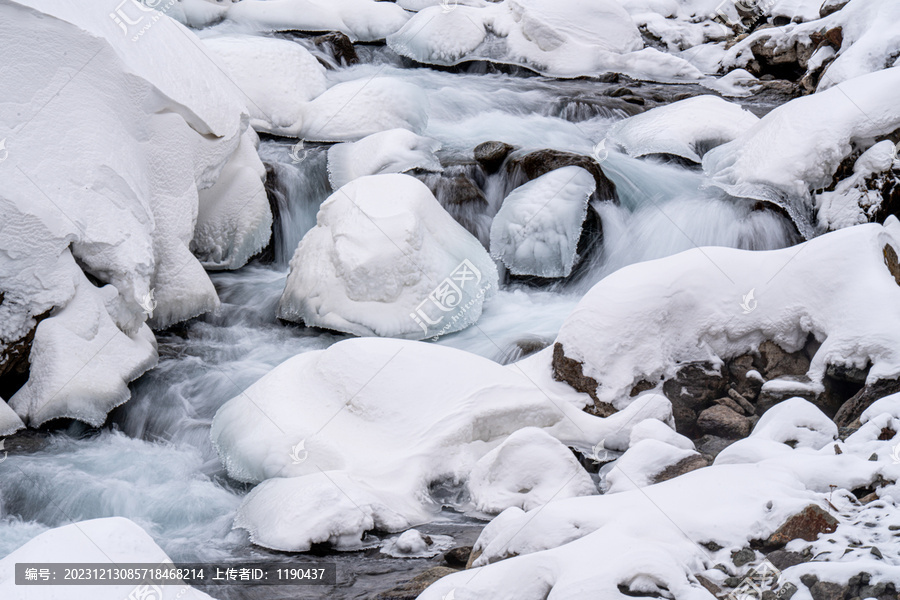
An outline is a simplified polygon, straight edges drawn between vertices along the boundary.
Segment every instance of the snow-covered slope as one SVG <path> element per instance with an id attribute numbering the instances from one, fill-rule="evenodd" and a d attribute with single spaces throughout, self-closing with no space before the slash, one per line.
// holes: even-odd
<path id="1" fill-rule="evenodd" d="M 152 335 L 144 324 L 152 310 L 152 324 L 163 327 L 207 311 L 219 304 L 213 285 L 190 249 L 197 221 L 219 234 L 199 245 L 220 244 L 220 257 L 227 266 L 240 266 L 268 240 L 271 217 L 262 189 L 261 166 L 247 131 L 247 115 L 233 87 L 189 31 L 162 14 L 136 41 L 110 17 L 108 7 L 98 4 L 78 5 L 52 0 L 0 4 L 0 49 L 10 62 L 0 75 L 7 96 L 0 107 L 0 132 L 9 154 L 2 163 L 0 262 L 0 340 L 13 343 L 35 327 L 35 316 L 50 313 L 38 326 L 30 358 L 33 379 L 8 401 L 28 424 L 35 425 L 53 417 L 76 416 L 99 426 L 109 408 L 128 399 L 126 383 L 154 364 L 156 357 Z M 210 207 L 233 207 L 224 214 Z M 228 183 L 219 182 L 223 167 Z"/>
<path id="2" fill-rule="evenodd" d="M 776 251 L 755 252 L 721 248 L 697 248 L 670 257 L 622 268 L 594 286 L 564 323 L 557 339 L 565 356 L 581 363 L 582 374 L 597 381 L 597 398 L 621 408 L 632 401 L 627 392 L 639 380 L 655 381 L 673 375 L 678 362 L 708 361 L 718 365 L 721 360 L 749 352 L 765 340 L 772 340 L 788 351 L 796 351 L 804 345 L 810 333 L 822 344 L 812 358 L 808 374 L 814 385 L 820 385 L 827 365 L 864 367 L 871 361 L 869 381 L 900 376 L 900 287 L 887 264 L 889 255 L 900 256 L 900 222 L 891 216 L 885 225 L 867 224 L 826 234 L 800 245 Z"/>
<path id="3" fill-rule="evenodd" d="M 496 293 L 498 284 L 497 268 L 480 243 L 445 211 L 423 183 L 409 175 L 387 174 L 357 178 L 330 196 L 320 207 L 316 226 L 306 234 L 296 249 L 278 312 L 280 318 L 364 336 L 386 336 L 413 339 L 422 339 L 461 330 L 478 321 L 484 302 Z"/>

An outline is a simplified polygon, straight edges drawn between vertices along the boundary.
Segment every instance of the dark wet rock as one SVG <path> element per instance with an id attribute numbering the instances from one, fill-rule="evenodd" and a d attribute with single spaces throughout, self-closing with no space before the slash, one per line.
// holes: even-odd
<path id="1" fill-rule="evenodd" d="M 755 401 L 758 395 L 763 383 L 760 379 L 751 375 L 748 377 L 749 371 L 755 371 L 759 372 L 759 368 L 754 363 L 754 357 L 749 354 L 745 354 L 734 358 L 726 362 L 726 369 L 731 382 L 732 389 L 751 402 Z"/>
<path id="2" fill-rule="evenodd" d="M 359 63 L 359 58 L 352 42 L 347 35 L 341 32 L 336 31 L 314 37 L 311 40 L 314 44 L 332 55 L 336 62 L 348 66 Z"/>
<path id="3" fill-rule="evenodd" d="M 444 555 L 444 560 L 450 567 L 455 568 L 462 569 L 466 567 L 468 561 L 472 551 L 472 546 L 461 546 L 448 550 Z"/>
<path id="4" fill-rule="evenodd" d="M 674 464 L 667 467 L 653 478 L 653 483 L 658 483 L 669 480 L 692 471 L 709 466 L 710 462 L 704 455 L 696 454 L 687 457 Z"/>
<path id="5" fill-rule="evenodd" d="M 800 580 L 806 587 L 810 588 L 818 582 L 818 577 L 813 574 L 806 573 L 800 576 Z"/>
<path id="6" fill-rule="evenodd" d="M 769 553 L 766 557 L 777 569 L 782 570 L 809 561 L 811 556 L 796 552 L 787 551 L 782 549 L 779 549 Z"/>
<path id="7" fill-rule="evenodd" d="M 802 539 L 808 541 L 815 541 L 821 533 L 832 533 L 837 529 L 838 520 L 826 511 L 815 505 L 811 504 L 787 520 L 763 543 L 763 547 L 774 548 L 779 548 L 795 539 Z"/>
<path id="8" fill-rule="evenodd" d="M 716 405 L 701 412 L 697 420 L 698 427 L 705 433 L 725 438 L 736 439 L 746 437 L 751 432 L 751 424 L 750 420 L 725 406 Z"/>
<path id="9" fill-rule="evenodd" d="M 30 373 L 30 353 L 37 327 L 41 321 L 48 317 L 51 311 L 49 310 L 41 314 L 34 316 L 35 325 L 27 334 L 16 340 L 5 340 L 0 337 L 0 398 L 10 399 L 27 381 Z M 4 295 L 0 291 L 0 306 L 4 301 Z"/>
<path id="10" fill-rule="evenodd" d="M 755 551 L 749 548 L 742 548 L 744 549 L 732 552 L 731 556 L 733 564 L 737 567 L 743 566 L 755 560 L 756 556 Z"/>
<path id="11" fill-rule="evenodd" d="M 778 388 L 771 388 L 763 387 L 757 399 L 756 405 L 758 414 L 763 414 L 775 405 L 793 397 L 800 397 L 816 405 L 818 394 L 808 388 L 810 382 L 808 378 L 804 377 L 785 376 L 778 379 L 781 384 Z M 796 383 L 796 388 L 787 384 Z"/>
<path id="12" fill-rule="evenodd" d="M 836 365 L 830 364 L 826 366 L 826 375 L 834 379 L 853 383 L 864 384 L 868 375 L 868 368 L 862 369 L 856 367 Z"/>
<path id="13" fill-rule="evenodd" d="M 629 394 L 630 397 L 634 397 L 637 396 L 645 391 L 653 390 L 658 384 L 644 379 L 643 379 L 635 383 L 632 388 Z"/>
<path id="14" fill-rule="evenodd" d="M 844 8 L 851 0 L 825 0 L 819 8 L 820 19 L 826 17 Z"/>
<path id="15" fill-rule="evenodd" d="M 728 389 L 728 397 L 741 407 L 744 413 L 749 416 L 755 414 L 756 410 L 753 404 L 748 399 L 738 392 L 733 388 Z"/>
<path id="16" fill-rule="evenodd" d="M 490 228 L 492 216 L 488 214 L 490 206 L 480 185 L 484 178 L 481 166 L 476 163 L 446 165 L 442 173 L 421 172 L 413 174 L 428 187 L 442 206 L 454 219 L 487 247 L 489 243 Z"/>
<path id="17" fill-rule="evenodd" d="M 731 398 L 726 396 L 727 397 L 718 398 L 714 400 L 715 403 L 726 407 L 738 414 L 744 415 L 748 414 L 741 405 L 736 402 Z"/>
<path id="18" fill-rule="evenodd" d="M 760 35 L 752 44 L 750 48 L 755 60 L 750 62 L 747 70 L 758 77 L 769 73 L 778 79 L 797 81 L 806 73 L 808 61 L 815 49 L 816 44 L 810 40 L 797 38 L 786 44 L 778 44 L 772 43 L 771 35 Z"/>
<path id="19" fill-rule="evenodd" d="M 553 352 L 552 363 L 554 380 L 567 383 L 576 390 L 590 395 L 593 400 L 593 405 L 586 407 L 585 411 L 596 416 L 606 417 L 617 412 L 613 405 L 598 400 L 596 392 L 598 387 L 597 380 L 583 374 L 583 363 L 565 356 L 562 344 L 555 342 Z"/>
<path id="20" fill-rule="evenodd" d="M 687 363 L 678 370 L 674 378 L 665 381 L 663 385 L 663 394 L 672 402 L 676 429 L 680 433 L 692 439 L 701 435 L 701 431 L 697 424 L 697 419 L 700 412 L 713 404 L 715 399 L 726 395 L 727 381 L 711 364 L 702 362 Z"/>
<path id="21" fill-rule="evenodd" d="M 488 141 L 482 143 L 475 147 L 474 152 L 474 158 L 484 169 L 488 174 L 497 172 L 508 155 L 514 148 L 512 145 L 498 141 Z"/>
<path id="22" fill-rule="evenodd" d="M 849 586 L 839 584 L 830 582 L 819 581 L 812 586 L 810 590 L 813 600 L 844 600 L 849 591 Z"/>
<path id="23" fill-rule="evenodd" d="M 506 166 L 510 180 L 514 182 L 516 187 L 554 170 L 568 166 L 579 166 L 591 173 L 596 183 L 596 190 L 591 200 L 619 202 L 615 184 L 605 175 L 597 162 L 594 158 L 569 152 L 547 149 L 532 152 L 518 157 L 514 156 L 507 161 Z"/>
<path id="24" fill-rule="evenodd" d="M 722 592 L 721 588 L 713 582 L 707 578 L 697 573 L 694 577 L 695 577 L 700 584 L 702 586 L 715 597 L 718 597 Z"/>
<path id="25" fill-rule="evenodd" d="M 772 341 L 765 341 L 758 347 L 759 361 L 759 370 L 767 380 L 788 376 L 800 377 L 805 376 L 809 369 L 810 359 L 803 351 L 793 352 L 788 352 Z"/>
<path id="26" fill-rule="evenodd" d="M 849 426 L 861 416 L 862 412 L 877 400 L 881 398 L 900 391 L 900 380 L 892 379 L 888 380 L 884 379 L 880 379 L 872 384 L 864 387 L 855 395 L 845 402 L 837 412 L 834 418 L 835 423 L 840 427 L 845 427 Z"/>
<path id="27" fill-rule="evenodd" d="M 373 600 L 414 600 L 429 586 L 441 578 L 456 572 L 459 570 L 441 566 L 434 567 L 415 577 L 406 583 L 390 590 L 377 594 Z"/>
<path id="28" fill-rule="evenodd" d="M 731 439 L 727 439 L 712 435 L 707 434 L 695 440 L 695 446 L 700 453 L 711 457 L 714 459 L 723 450 L 735 442 L 737 440 Z"/>

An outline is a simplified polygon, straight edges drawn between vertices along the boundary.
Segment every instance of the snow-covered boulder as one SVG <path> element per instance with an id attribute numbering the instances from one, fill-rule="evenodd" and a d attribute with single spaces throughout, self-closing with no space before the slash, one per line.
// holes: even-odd
<path id="1" fill-rule="evenodd" d="M 480 243 L 442 208 L 425 184 L 408 175 L 388 174 L 359 178 L 339 189 L 321 205 L 317 218 L 317 225 L 305 235 L 295 252 L 278 312 L 280 318 L 358 335 L 422 339 L 461 330 L 478 321 L 484 301 L 496 294 L 498 283 L 497 269 Z"/>
<path id="2" fill-rule="evenodd" d="M 715 147 L 733 140 L 758 122 L 759 118 L 738 105 L 711 95 L 702 95 L 667 104 L 617 122 L 609 129 L 608 138 L 623 148 L 627 154 L 637 157 L 653 154 L 665 154 L 678 156 L 699 163 L 706 152 Z"/>
<path id="3" fill-rule="evenodd" d="M 324 68 L 312 54 L 301 45 L 287 40 L 247 35 L 223 35 L 203 38 L 203 43 L 224 65 L 237 90 L 244 96 L 247 109 L 251 117 L 251 124 L 256 130 L 277 133 L 298 123 L 301 118 L 302 105 L 325 92 L 327 88 Z"/>
<path id="4" fill-rule="evenodd" d="M 506 265 L 512 274 L 548 277 L 564 277 L 570 274 L 575 263 L 578 243 L 588 208 L 588 200 L 597 187 L 593 175 L 581 167 L 570 166 L 551 171 L 513 190 L 504 200 L 492 223 L 490 235 L 490 247 L 492 256 Z"/>
<path id="5" fill-rule="evenodd" d="M 121 600 L 129 598 L 151 598 L 155 600 L 213 600 L 210 596 L 187 585 L 146 586 L 124 585 L 71 585 L 67 586 L 15 585 L 15 563 L 88 563 L 107 564 L 111 567 L 125 563 L 137 563 L 159 565 L 172 564 L 171 560 L 144 530 L 129 519 L 116 517 L 76 522 L 44 532 L 0 560 L 0 595 L 6 600 L 46 600 L 51 597 L 69 600 Z"/>
<path id="6" fill-rule="evenodd" d="M 357 178 L 377 174 L 400 173 L 415 169 L 420 169 L 438 172 L 442 170 L 441 163 L 434 154 L 440 147 L 440 143 L 433 139 L 420 136 L 405 129 L 393 129 L 370 135 L 356 142 L 335 144 L 328 150 L 327 159 L 328 175 L 332 188 L 336 190 Z"/>
<path id="7" fill-rule="evenodd" d="M 443 346 L 409 341 L 373 338 L 344 340 L 322 351 L 306 352 L 281 364 L 219 410 L 213 422 L 211 437 L 231 478 L 260 484 L 251 492 L 236 516 L 236 525 L 247 529 L 256 544 L 281 550 L 304 551 L 317 542 L 330 542 L 344 548 L 359 547 L 361 534 L 371 528 L 397 532 L 434 518 L 436 509 L 428 490 L 433 482 L 462 489 L 476 463 L 521 428 L 534 427 L 570 446 L 589 448 L 599 440 L 628 434 L 630 426 L 658 411 L 658 404 L 632 407 L 603 420 L 581 411 L 588 398 L 531 371 L 501 366 L 485 358 Z M 507 457 L 510 469 L 519 469 L 529 449 L 512 442 L 481 464 L 488 472 L 476 486 L 481 498 L 501 498 L 521 474 L 500 472 Z M 557 472 L 527 469 L 536 493 L 525 496 L 531 505 L 545 499 L 543 480 L 558 482 Z M 671 405 L 662 397 L 668 411 L 659 416 L 671 418 Z"/>
<path id="8" fill-rule="evenodd" d="M 665 442 L 653 439 L 645 439 L 634 444 L 620 457 L 616 460 L 612 467 L 606 475 L 606 486 L 605 493 L 618 493 L 648 486 L 656 482 L 661 475 L 681 462 L 693 458 L 700 458 L 700 454 L 693 449 L 681 448 Z"/>
<path id="9" fill-rule="evenodd" d="M 628 15 L 616 0 L 504 0 L 495 3 L 487 2 L 477 6 L 454 5 L 452 11 L 440 6 L 431 6 L 420 11 L 397 32 L 387 37 L 388 45 L 397 53 L 423 63 L 449 66 L 475 59 L 522 66 L 546 75 L 557 77 L 575 77 L 610 72 L 622 72 L 639 79 L 668 81 L 700 79 L 701 73 L 687 61 L 643 46 L 640 33 Z"/>
<path id="10" fill-rule="evenodd" d="M 768 439 L 795 447 L 807 447 L 817 450 L 822 448 L 837 439 L 838 429 L 834 422 L 830 419 L 817 407 L 802 398 L 791 398 L 776 405 L 765 412 L 754 427 L 751 436 Z"/>
<path id="11" fill-rule="evenodd" d="M 886 197 L 885 187 L 896 184 L 897 178 L 891 175 L 891 171 L 897 167 L 897 147 L 890 140 L 885 140 L 870 147 L 855 161 L 851 175 L 837 183 L 834 190 L 821 192 L 815 197 L 819 223 L 823 229 L 832 230 L 878 220 Z"/>
<path id="12" fill-rule="evenodd" d="M 476 463 L 471 471 L 468 486 L 477 510 L 491 514 L 497 514 L 512 506 L 527 510 L 546 504 L 549 500 L 596 494 L 597 490 L 590 476 L 578 462 L 572 452 L 564 445 L 541 429 L 530 427 L 518 430 Z"/>
<path id="13" fill-rule="evenodd" d="M 29 358 L 33 380 L 8 400 L 27 424 L 37 425 L 49 418 L 78 415 L 99 426 L 106 410 L 128 399 L 127 383 L 156 362 L 155 348 L 145 320 L 161 328 L 217 307 L 218 299 L 210 279 L 189 249 L 198 219 L 214 224 L 224 240 L 230 236 L 265 243 L 271 218 L 260 180 L 261 164 L 244 142 L 249 120 L 235 89 L 192 33 L 170 18 L 128 5 L 121 8 L 135 25 L 111 18 L 108 6 L 52 1 L 22 1 L 0 5 L 0 50 L 13 59 L 0 75 L 7 97 L 0 109 L 0 138 L 5 140 L 0 211 L 3 215 L 0 260 L 0 339 L 4 345 L 16 342 L 35 329 L 37 316 L 48 315 L 38 326 Z M 247 221 L 198 216 L 204 207 L 246 205 Z M 225 248 L 229 266 L 238 266 L 257 249 L 243 242 L 239 248 Z M 76 374 L 78 378 L 67 384 L 63 373 Z M 230 181 L 217 185 L 223 170 Z"/>
<path id="14" fill-rule="evenodd" d="M 801 349 L 811 334 L 821 344 L 809 364 L 810 385 L 820 390 L 827 365 L 862 368 L 872 362 L 867 381 L 900 377 L 900 343 L 895 332 L 900 330 L 900 274 L 895 266 L 900 247 L 900 222 L 891 216 L 884 225 L 868 224 L 833 232 L 791 248 L 767 252 L 756 252 L 722 248 L 697 248 L 669 257 L 625 267 L 600 281 L 586 295 L 560 329 L 554 350 L 554 369 L 558 377 L 620 409 L 634 400 L 628 393 L 638 380 L 656 381 L 673 377 L 679 363 L 696 361 L 721 364 L 723 360 L 748 353 L 769 339 L 789 353 Z"/>

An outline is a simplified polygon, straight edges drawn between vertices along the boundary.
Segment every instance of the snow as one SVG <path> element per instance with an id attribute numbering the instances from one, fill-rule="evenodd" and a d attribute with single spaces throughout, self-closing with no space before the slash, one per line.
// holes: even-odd
<path id="1" fill-rule="evenodd" d="M 891 216 L 884 225 L 868 224 L 829 233 L 797 246 L 768 252 L 754 252 L 723 248 L 696 248 L 666 258 L 628 266 L 603 279 L 588 292 L 563 325 L 557 338 L 566 356 L 582 363 L 583 374 L 598 381 L 597 398 L 621 408 L 634 400 L 628 395 L 632 385 L 642 379 L 653 381 L 673 376 L 679 362 L 709 361 L 714 365 L 757 348 L 760 343 L 770 339 L 789 352 L 803 348 L 810 333 L 821 343 L 808 372 L 812 385 L 820 387 L 827 364 L 863 368 L 871 360 L 868 382 L 900 376 L 900 347 L 893 332 L 900 329 L 900 289 L 885 264 L 884 247 L 900 248 L 900 222 Z M 755 295 L 750 311 L 742 307 L 743 298 L 752 290 Z M 848 307 L 864 307 L 865 311 L 848 311 Z M 832 285 L 837 277 L 843 282 L 841 286 Z"/>
<path id="2" fill-rule="evenodd" d="M 513 274 L 549 277 L 564 277 L 570 274 L 575 263 L 577 246 L 588 207 L 588 201 L 596 188 L 595 180 L 587 170 L 575 165 L 553 170 L 513 190 L 504 200 L 491 225 L 490 240 L 491 255 L 505 264 Z"/>
<path id="3" fill-rule="evenodd" d="M 512 506 L 527 510 L 546 504 L 549 500 L 554 499 L 596 494 L 597 489 L 590 477 L 569 449 L 544 431 L 533 427 L 527 427 L 514 432 L 504 442 L 484 456 L 473 466 L 469 479 L 468 486 L 477 510 L 490 514 L 497 514 Z"/>
<path id="4" fill-rule="evenodd" d="M 733 140 L 756 124 L 759 119 L 753 114 L 737 105 L 712 95 L 702 95 L 693 97 L 655 108 L 616 123 L 610 128 L 608 137 L 623 148 L 629 155 L 637 157 L 653 154 L 669 154 L 679 156 L 700 164 L 704 152 L 714 147 Z"/>
<path id="5" fill-rule="evenodd" d="M 112 517 L 77 522 L 47 531 L 35 537 L 18 549 L 0 560 L 0 594 L 6 600 L 119 600 L 131 597 L 136 585 L 71 585 L 61 586 L 15 585 L 15 563 L 93 563 L 114 565 L 126 563 L 136 563 L 164 565 L 172 562 L 166 554 L 140 526 L 126 518 Z M 211 600 L 210 596 L 187 585 L 150 586 L 152 597 L 161 600 Z"/>
<path id="6" fill-rule="evenodd" d="M 839 182 L 833 191 L 826 191 L 816 195 L 816 202 L 820 227 L 831 230 L 866 223 L 875 216 L 875 212 L 882 206 L 883 196 L 878 190 L 870 189 L 867 180 L 873 177 L 887 172 L 892 168 L 896 149 L 889 139 L 875 144 L 863 153 L 854 163 L 852 175 Z"/>
<path id="7" fill-rule="evenodd" d="M 451 536 L 441 535 L 424 535 L 416 529 L 409 529 L 399 536 L 386 540 L 381 549 L 381 553 L 397 558 L 430 558 L 448 550 L 453 547 L 454 541 Z"/>
<path id="8" fill-rule="evenodd" d="M 678 433 L 672 428 L 662 421 L 654 419 L 646 419 L 634 426 L 631 431 L 629 441 L 629 449 L 640 442 L 646 440 L 656 440 L 681 449 L 691 450 L 695 449 L 693 442 L 686 437 Z"/>
<path id="9" fill-rule="evenodd" d="M 357 178 L 370 175 L 389 173 L 401 173 L 414 169 L 441 172 L 442 165 L 434 153 L 440 148 L 440 143 L 433 139 L 420 136 L 404 129 L 393 129 L 370 135 L 357 142 L 336 144 L 328 150 L 328 175 L 332 188 L 336 190 Z"/>
<path id="10" fill-rule="evenodd" d="M 11 407 L 0 397 L 0 437 L 10 435 L 25 427 L 24 423 Z"/>
<path id="11" fill-rule="evenodd" d="M 230 78 L 245 100 L 247 110 L 251 116 L 251 126 L 258 131 L 277 133 L 296 124 L 301 118 L 303 104 L 324 93 L 327 88 L 325 69 L 312 54 L 301 45 L 287 40 L 246 35 L 222 35 L 202 38 L 204 46 L 223 63 Z"/>
<path id="12" fill-rule="evenodd" d="M 837 438 L 838 430 L 834 422 L 830 419 L 816 407 L 804 399 L 795 397 L 784 401 L 772 407 L 764 413 L 754 427 L 751 436 L 772 440 L 784 444 L 791 442 L 797 447 L 805 447 L 817 450 L 831 443 Z"/>
<path id="13" fill-rule="evenodd" d="M 0 277 L 6 300 L 0 305 L 1 339 L 18 340 L 36 325 L 34 317 L 52 311 L 38 329 L 30 361 L 33 380 L 9 400 L 26 422 L 36 424 L 57 417 L 78 415 L 97 425 L 104 420 L 104 411 L 128 399 L 127 383 L 156 362 L 155 347 L 145 321 L 162 328 L 217 307 L 215 288 L 189 249 L 201 206 L 240 201 L 247 190 L 261 190 L 260 174 L 252 169 L 231 172 L 229 185 L 216 185 L 226 163 L 238 150 L 247 129 L 247 115 L 232 85 L 189 31 L 165 15 L 131 14 L 141 19 L 131 29 L 110 18 L 108 7 L 95 4 L 85 7 L 51 0 L 5 3 L 0 26 L 5 54 L 12 60 L 2 76 L 5 89 L 12 90 L 0 111 L 0 123 L 9 153 L 1 166 L 6 184 L 0 204 L 4 215 Z M 268 221 L 258 218 L 247 223 L 219 223 L 221 235 L 265 239 Z M 86 360 L 91 363 L 67 386 L 63 373 L 73 376 Z M 230 262 L 239 267 L 239 251 Z"/>
<path id="14" fill-rule="evenodd" d="M 317 218 L 317 225 L 304 236 L 296 250 L 278 311 L 279 318 L 364 336 L 385 336 L 422 339 L 461 330 L 478 321 L 484 302 L 496 294 L 498 279 L 496 268 L 481 244 L 446 212 L 423 183 L 407 174 L 385 174 L 359 178 L 339 189 L 321 205 Z"/>
<path id="15" fill-rule="evenodd" d="M 288 31 L 307 31 L 311 32 L 338 31 L 345 33 L 351 40 L 367 42 L 381 40 L 402 27 L 411 15 L 392 2 L 381 2 L 374 0 L 241 0 L 227 8 L 224 16 L 229 21 L 227 29 L 249 30 L 255 32 Z"/>
<path id="16" fill-rule="evenodd" d="M 655 478 L 667 468 L 676 464 L 681 460 L 700 455 L 696 450 L 681 448 L 665 442 L 653 439 L 645 439 L 631 445 L 625 453 L 617 459 L 613 467 L 606 474 L 606 488 L 603 493 L 612 494 L 648 486 L 654 482 Z"/>
<path id="17" fill-rule="evenodd" d="M 522 66 L 548 76 L 569 78 L 611 72 L 621 72 L 636 78 L 657 81 L 696 80 L 702 77 L 700 72 L 684 60 L 643 46 L 638 28 L 616 0 L 505 0 L 476 6 L 455 6 L 451 11 L 439 6 L 424 7 L 397 32 L 387 37 L 388 46 L 395 52 L 423 63 L 448 66 L 467 61 L 484 60 Z"/>
<path id="18" fill-rule="evenodd" d="M 254 543 L 277 550 L 307 551 L 312 543 L 328 541 L 344 549 L 359 547 L 365 530 L 402 531 L 435 518 L 440 509 L 427 492 L 432 483 L 462 488 L 481 459 L 477 472 L 486 474 L 474 485 L 479 497 L 494 502 L 537 502 L 547 498 L 543 478 L 556 483 L 560 474 L 520 464 L 535 455 L 522 440 L 543 437 L 536 433 L 520 433 L 489 458 L 483 458 L 522 428 L 535 428 L 567 445 L 587 449 L 602 439 L 628 438 L 632 426 L 646 418 L 671 419 L 671 404 L 658 395 L 603 420 L 581 411 L 588 397 L 552 380 L 545 355 L 529 357 L 527 365 L 502 366 L 473 354 L 433 344 L 390 339 L 370 338 L 341 341 L 325 350 L 304 353 L 287 360 L 220 408 L 213 421 L 211 437 L 231 478 L 257 484 L 238 512 L 235 525 L 248 530 Z M 573 464 L 561 462 L 562 445 L 542 459 L 572 474 Z M 528 478 L 535 492 L 517 496 L 509 486 Z M 522 472 L 503 473 L 502 465 L 506 463 Z M 545 438 L 540 448 L 554 445 Z"/>

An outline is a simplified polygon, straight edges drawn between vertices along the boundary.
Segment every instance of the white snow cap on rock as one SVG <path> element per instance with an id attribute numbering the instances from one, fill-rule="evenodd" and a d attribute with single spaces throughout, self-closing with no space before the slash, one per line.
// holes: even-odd
<path id="1" fill-rule="evenodd" d="M 440 148 L 440 143 L 433 139 L 420 136 L 404 129 L 393 129 L 370 135 L 357 142 L 336 144 L 328 150 L 327 165 L 329 180 L 333 189 L 337 189 L 359 177 L 378 174 L 399 173 L 418 168 L 430 171 L 442 171 L 442 166 L 434 153 Z"/>
<path id="2" fill-rule="evenodd" d="M 260 160 L 242 144 L 249 119 L 232 85 L 189 31 L 169 17 L 139 10 L 141 22 L 155 17 L 149 30 L 119 26 L 102 3 L 75 4 L 56 0 L 21 0 L 0 5 L 0 51 L 15 58 L 0 75 L 8 99 L 0 108 L 0 138 L 6 139 L 7 157 L 0 166 L 5 184 L 0 195 L 0 211 L 5 217 L 0 238 L 0 286 L 6 299 L 0 304 L 0 339 L 7 343 L 20 339 L 36 326 L 35 317 L 53 311 L 38 326 L 30 357 L 33 380 L 9 400 L 26 422 L 36 424 L 52 418 L 79 415 L 95 425 L 103 421 L 105 411 L 129 398 L 126 384 L 156 362 L 155 348 L 144 321 L 163 327 L 213 309 L 219 304 L 213 284 L 189 249 L 204 207 L 247 205 L 248 218 L 208 219 L 222 238 L 243 239 L 236 249 L 218 239 L 229 266 L 239 266 L 268 239 L 271 216 L 262 189 Z M 62 385 L 64 372 L 72 373 L 87 362 L 93 363 L 77 377 L 83 384 Z M 228 184 L 218 181 L 225 172 Z"/>
<path id="3" fill-rule="evenodd" d="M 575 166 L 568 166 L 551 171 L 513 190 L 504 200 L 492 223 L 490 239 L 491 255 L 506 265 L 512 274 L 548 277 L 564 277 L 570 274 L 575 263 L 577 246 L 588 207 L 589 198 L 596 188 L 596 182 L 588 170 Z"/>
<path id="4" fill-rule="evenodd" d="M 460 350 L 434 344 L 390 339 L 368 338 L 344 340 L 322 351 L 309 352 L 290 358 L 222 407 L 214 418 L 211 437 L 230 476 L 240 481 L 258 483 L 237 514 L 236 525 L 248 530 L 255 544 L 286 551 L 306 551 L 313 542 L 330 542 L 344 548 L 359 547 L 361 534 L 374 526 L 386 531 L 401 531 L 434 518 L 439 507 L 430 500 L 429 485 L 436 482 L 463 487 L 476 463 L 522 428 L 536 428 L 565 444 L 584 448 L 620 432 L 627 441 L 629 426 L 660 407 L 635 405 L 604 420 L 582 411 L 587 395 L 549 385 L 531 369 L 521 371 Z M 545 481 L 559 483 L 559 473 L 520 465 L 532 455 L 522 437 L 545 436 L 525 433 L 517 436 L 480 465 L 476 488 L 481 499 L 534 505 L 547 498 Z M 573 476 L 579 472 L 552 449 L 547 459 Z M 513 497 L 510 485 L 528 478 L 534 492 Z M 667 410 L 659 416 L 671 419 L 671 405 L 663 398 Z M 559 443 L 544 439 L 541 449 Z M 579 485 L 568 491 L 588 491 Z"/>
<path id="5" fill-rule="evenodd" d="M 701 95 L 658 107 L 615 123 L 610 129 L 608 135 L 609 139 L 622 147 L 629 155 L 638 157 L 650 154 L 669 154 L 679 156 L 700 164 L 703 155 L 712 148 L 735 139 L 759 121 L 755 115 L 735 104 L 711 95 Z"/>
<path id="6" fill-rule="evenodd" d="M 52 529 L 41 534 L 0 560 L 0 596 L 6 600 L 45 600 L 52 598 L 71 600 L 122 600 L 134 597 L 135 585 L 73 585 L 56 587 L 15 585 L 15 563 L 90 563 L 107 564 L 111 567 L 124 563 L 140 563 L 164 566 L 173 562 L 142 528 L 130 520 L 122 517 L 111 517 L 78 522 Z M 187 585 L 157 586 L 160 596 L 151 590 L 153 600 L 213 600 L 210 596 Z"/>
<path id="7" fill-rule="evenodd" d="M 775 405 L 764 413 L 754 427 L 751 436 L 767 439 L 797 447 L 806 447 L 818 450 L 838 439 L 838 426 L 815 406 L 806 400 L 794 397 Z"/>
<path id="8" fill-rule="evenodd" d="M 565 356 L 581 363 L 582 373 L 598 382 L 597 397 L 620 408 L 634 401 L 628 394 L 635 381 L 672 377 L 679 363 L 707 360 L 713 364 L 751 351 L 768 339 L 790 352 L 803 348 L 810 333 L 821 343 L 807 372 L 814 386 L 820 386 L 827 364 L 863 368 L 870 361 L 869 381 L 900 376 L 900 287 L 886 264 L 886 255 L 900 256 L 900 222 L 891 216 L 884 225 L 869 224 L 829 233 L 794 247 L 768 252 L 756 252 L 714 247 L 690 250 L 670 257 L 628 266 L 599 281 L 584 297 L 561 328 L 557 339 Z M 751 290 L 755 295 L 751 305 L 746 298 Z"/>
<path id="9" fill-rule="evenodd" d="M 576 77 L 613 71 L 626 73 L 636 78 L 664 81 L 695 80 L 702 77 L 700 71 L 684 60 L 643 46 L 639 30 L 617 0 L 505 0 L 495 3 L 487 2 L 477 6 L 456 6 L 450 11 L 439 5 L 424 8 L 398 31 L 387 38 L 388 45 L 397 53 L 423 63 L 449 66 L 472 60 L 487 60 L 500 63 L 519 65 L 552 77 Z"/>
<path id="10" fill-rule="evenodd" d="M 483 303 L 497 292 L 498 276 L 495 265 L 479 242 L 444 210 L 424 183 L 408 175 L 386 174 L 359 178 L 339 189 L 321 205 L 317 218 L 317 225 L 305 235 L 295 252 L 278 312 L 280 318 L 358 335 L 422 339 L 461 330 L 476 322 L 481 314 Z"/>

